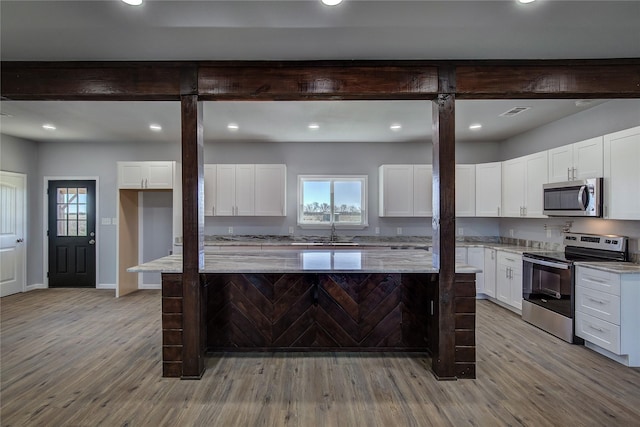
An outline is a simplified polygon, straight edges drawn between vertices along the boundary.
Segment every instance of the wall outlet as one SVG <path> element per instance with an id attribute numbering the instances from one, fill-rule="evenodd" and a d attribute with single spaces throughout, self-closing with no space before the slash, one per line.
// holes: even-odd
<path id="1" fill-rule="evenodd" d="M 380 234 L 380 227 L 375 227 L 375 234 L 378 235 Z"/>
<path id="2" fill-rule="evenodd" d="M 294 228 L 293 226 L 289 226 L 288 231 L 290 235 L 293 235 L 294 233 Z"/>
<path id="3" fill-rule="evenodd" d="M 513 239 L 514 235 L 514 229 L 510 229 L 509 232 L 510 237 L 512 237 Z"/>
<path id="4" fill-rule="evenodd" d="M 110 217 L 106 218 L 101 218 L 101 225 L 111 225 L 112 223 L 112 221 Z"/>
<path id="5" fill-rule="evenodd" d="M 111 223 L 112 225 L 116 225 L 118 224 L 118 220 L 117 217 L 113 217 L 115 218 L 112 218 Z"/>
<path id="6" fill-rule="evenodd" d="M 234 228 L 230 226 L 229 228 L 228 226 L 228 234 L 232 234 L 234 233 L 233 229 Z"/>
<path id="7" fill-rule="evenodd" d="M 463 236 L 464 235 L 464 231 L 463 227 L 459 227 L 458 230 L 458 234 L 459 236 Z"/>
<path id="8" fill-rule="evenodd" d="M 397 227 L 396 232 L 397 235 L 402 235 L 403 229 L 402 231 L 402 227 Z"/>

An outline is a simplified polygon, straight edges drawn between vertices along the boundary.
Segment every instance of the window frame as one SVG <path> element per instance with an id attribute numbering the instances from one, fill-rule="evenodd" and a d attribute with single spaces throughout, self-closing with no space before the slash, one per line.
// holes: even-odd
<path id="1" fill-rule="evenodd" d="M 338 175 L 334 174 L 312 175 L 298 175 L 297 185 L 298 189 L 297 194 L 298 198 L 297 202 L 297 226 L 304 229 L 330 229 L 333 225 L 337 229 L 363 229 L 368 227 L 368 175 Z M 358 223 L 345 223 L 335 222 L 334 217 L 335 213 L 333 188 L 336 181 L 357 181 L 361 183 L 361 221 Z M 327 223 L 321 223 L 303 222 L 304 209 L 303 204 L 304 198 L 303 183 L 307 181 L 330 181 L 330 210 L 331 220 Z"/>

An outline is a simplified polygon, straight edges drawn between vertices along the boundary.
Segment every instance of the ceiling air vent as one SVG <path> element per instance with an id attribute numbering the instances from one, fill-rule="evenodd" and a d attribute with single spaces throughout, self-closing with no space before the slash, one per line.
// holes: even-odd
<path id="1" fill-rule="evenodd" d="M 514 107 L 509 110 L 503 113 L 499 114 L 500 117 L 513 117 L 531 109 L 531 107 Z"/>

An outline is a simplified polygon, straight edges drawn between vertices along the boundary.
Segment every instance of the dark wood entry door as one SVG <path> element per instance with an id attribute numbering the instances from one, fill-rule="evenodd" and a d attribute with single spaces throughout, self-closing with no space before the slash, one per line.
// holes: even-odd
<path id="1" fill-rule="evenodd" d="M 96 287 L 96 210 L 95 181 L 81 180 L 55 180 L 49 181 L 48 196 L 48 225 L 49 267 L 48 271 L 49 287 Z"/>

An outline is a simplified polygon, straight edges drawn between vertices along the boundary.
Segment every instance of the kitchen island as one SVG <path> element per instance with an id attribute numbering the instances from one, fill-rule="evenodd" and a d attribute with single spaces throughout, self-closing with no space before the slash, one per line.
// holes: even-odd
<path id="1" fill-rule="evenodd" d="M 439 357 L 438 338 L 440 331 L 438 307 L 439 298 L 454 298 L 454 326 L 456 378 L 475 378 L 475 274 L 479 269 L 464 265 L 456 265 L 454 295 L 438 295 L 438 270 L 432 267 L 431 254 L 425 250 L 345 249 L 298 249 L 248 250 L 229 250 L 205 254 L 200 273 L 201 298 L 200 329 L 204 352 L 279 351 L 397 351 L 426 352 L 435 358 Z M 182 300 L 183 292 L 181 255 L 172 255 L 128 269 L 129 272 L 162 272 L 163 377 L 182 377 L 182 362 L 190 355 L 183 354 L 183 332 L 190 326 L 183 322 Z"/>

